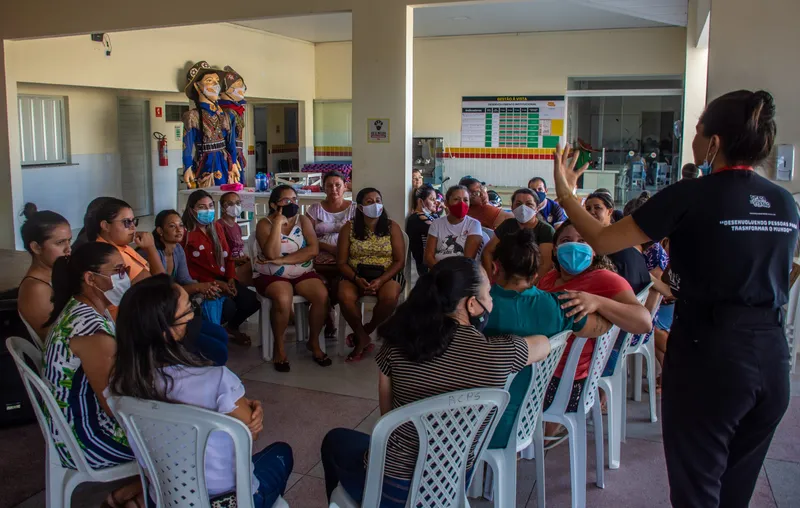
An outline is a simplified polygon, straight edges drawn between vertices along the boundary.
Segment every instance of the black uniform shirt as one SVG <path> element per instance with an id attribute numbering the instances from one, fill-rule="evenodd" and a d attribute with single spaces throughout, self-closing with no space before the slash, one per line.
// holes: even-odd
<path id="1" fill-rule="evenodd" d="M 626 280 L 637 295 L 649 285 L 651 281 L 650 275 L 647 269 L 645 258 L 642 253 L 636 249 L 631 247 L 610 255 L 609 257 L 617 270 L 618 274 Z"/>
<path id="2" fill-rule="evenodd" d="M 671 271 L 670 284 L 674 293 L 680 300 L 708 305 L 721 304 L 776 308 L 788 302 L 789 276 L 798 235 L 798 212 L 794 199 L 788 191 L 749 170 L 724 170 L 699 179 L 681 180 L 659 192 L 633 213 L 633 220 L 655 242 L 669 236 Z"/>

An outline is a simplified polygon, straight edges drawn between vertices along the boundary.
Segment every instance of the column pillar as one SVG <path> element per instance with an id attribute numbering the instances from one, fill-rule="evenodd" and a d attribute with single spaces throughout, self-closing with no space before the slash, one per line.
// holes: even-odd
<path id="1" fill-rule="evenodd" d="M 777 135 L 776 144 L 793 144 L 796 148 L 796 153 L 800 153 L 800 104 L 797 98 L 797 83 L 800 78 L 800 71 L 797 67 L 797 50 L 800 46 L 800 33 L 795 25 L 800 13 L 800 3 L 796 0 L 771 0 L 764 2 L 754 2 L 749 0 L 712 1 L 709 50 L 708 85 L 708 99 L 712 100 L 727 92 L 744 89 L 769 91 L 774 97 L 776 106 Z M 777 182 L 794 192 L 800 191 L 800 165 L 796 159 L 794 180 L 790 182 Z M 768 160 L 764 165 L 764 174 L 770 178 L 775 178 L 775 160 Z"/>
<path id="2" fill-rule="evenodd" d="M 695 134 L 697 122 L 705 107 L 706 103 L 708 68 L 708 21 L 709 17 L 708 0 L 689 0 L 688 7 L 688 20 L 686 34 L 686 57 L 684 82 L 683 129 L 681 143 L 681 154 L 680 167 L 687 163 L 694 161 L 691 145 Z"/>
<path id="3" fill-rule="evenodd" d="M 17 103 L 17 84 L 9 67 L 8 57 L 10 41 L 0 41 L 2 45 L 0 53 L 0 118 L 6 118 L 7 122 L 0 122 L 0 248 L 23 250 L 23 246 L 19 234 L 21 224 L 20 213 L 24 204 L 19 144 L 19 123 Z"/>
<path id="4" fill-rule="evenodd" d="M 299 168 L 302 168 L 306 163 L 314 162 L 314 136 L 313 99 L 309 99 L 298 102 L 298 148 Z"/>
<path id="5" fill-rule="evenodd" d="M 353 43 L 352 48 L 352 116 L 353 184 L 354 194 L 363 187 L 376 187 L 382 192 L 384 204 L 391 218 L 403 226 L 408 209 L 410 188 L 413 84 L 413 8 L 398 2 L 381 2 L 366 0 L 354 5 L 352 16 Z M 384 129 L 388 118 L 389 143 L 368 143 L 368 119 L 384 119 Z"/>

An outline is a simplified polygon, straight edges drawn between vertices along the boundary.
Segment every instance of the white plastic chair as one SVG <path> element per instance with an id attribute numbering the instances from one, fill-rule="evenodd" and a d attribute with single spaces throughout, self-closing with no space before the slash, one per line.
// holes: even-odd
<path id="1" fill-rule="evenodd" d="M 82 450 L 77 442 L 71 429 L 45 381 L 41 377 L 42 351 L 25 339 L 17 337 L 6 338 L 6 345 L 13 358 L 24 384 L 46 442 L 46 484 L 45 491 L 47 508 L 70 508 L 73 490 L 80 484 L 87 482 L 110 482 L 138 475 L 138 467 L 135 461 L 120 465 L 102 469 L 92 469 L 87 463 Z M 63 440 L 65 447 L 77 469 L 66 468 L 62 464 L 50 430 L 50 426 L 41 406 L 44 405 L 52 420 L 52 425 Z M 33 370 L 25 360 L 26 355 L 37 368 Z"/>
<path id="2" fill-rule="evenodd" d="M 482 455 L 509 400 L 509 394 L 505 390 L 476 388 L 448 393 L 422 400 L 396 409 L 384 415 L 377 423 L 372 433 L 369 452 L 369 461 L 361 507 L 372 508 L 380 505 L 384 466 L 388 438 L 400 425 L 410 422 L 415 426 L 419 436 L 420 448 L 406 506 L 418 508 L 437 508 L 444 507 L 463 508 L 469 506 L 466 495 L 467 481 L 467 464 L 469 451 L 474 449 L 475 465 L 480 462 Z M 340 483 L 333 492 L 330 501 L 330 508 L 359 508 Z"/>
<path id="3" fill-rule="evenodd" d="M 626 390 L 627 378 L 626 359 L 631 350 L 630 345 L 635 334 L 625 333 L 625 337 L 621 346 L 612 374 L 608 376 L 602 376 L 598 382 L 598 388 L 604 391 L 607 397 L 608 437 L 609 448 L 608 461 L 610 469 L 619 469 L 620 461 L 623 423 L 626 417 Z M 644 305 L 648 297 L 652 282 L 636 296 L 638 301 Z M 600 404 L 595 404 L 592 411 L 599 413 L 599 418 L 602 418 L 602 409 Z M 652 319 L 659 305 L 657 305 L 651 315 Z M 640 342 L 644 340 L 646 334 L 642 334 Z"/>
<path id="4" fill-rule="evenodd" d="M 20 318 L 26 327 L 31 338 L 35 344 L 40 350 L 44 351 L 44 341 L 39 337 L 37 333 L 32 327 L 25 319 L 21 313 L 22 312 L 18 312 Z"/>
<path id="5" fill-rule="evenodd" d="M 348 326 L 343 312 L 339 311 L 337 345 L 337 352 L 338 356 L 345 356 L 345 341 L 347 334 L 347 330 Z M 411 265 L 408 261 L 409 257 L 409 239 L 407 234 L 402 230 L 405 247 L 405 255 L 406 263 L 403 271 L 406 282 L 406 290 L 411 282 Z M 365 313 L 365 308 L 367 304 L 375 305 L 378 301 L 376 297 L 372 296 L 363 296 L 358 299 L 357 303 L 361 308 L 362 320 Z M 400 293 L 398 300 L 398 305 L 404 301 L 410 291 L 405 290 Z"/>
<path id="6" fill-rule="evenodd" d="M 257 297 L 261 305 L 259 316 L 259 337 L 262 348 L 262 360 L 271 361 L 273 356 L 274 336 L 270 320 L 270 315 L 272 304 L 271 299 L 267 298 L 256 292 Z M 295 319 L 296 337 L 298 342 L 304 342 L 308 340 L 309 335 L 308 310 L 308 301 L 300 295 L 293 295 L 293 305 L 295 313 Z M 251 260 L 251 265 L 255 273 L 256 260 L 260 254 L 255 235 L 251 235 L 245 243 L 246 251 Z M 324 335 L 320 335 L 320 348 L 326 353 L 326 347 Z"/>
<path id="7" fill-rule="evenodd" d="M 253 508 L 253 495 L 251 482 L 252 454 L 252 439 L 249 429 L 241 422 L 226 415 L 192 406 L 112 396 L 108 400 L 130 440 L 134 442 L 137 459 L 144 464 L 139 473 L 143 484 L 154 490 L 157 507 L 191 506 L 198 508 L 211 508 L 205 480 L 205 452 L 210 433 L 217 431 L 226 432 L 234 442 L 236 478 L 236 506 L 243 508 Z M 289 507 L 280 496 L 272 508 Z"/>
<path id="8" fill-rule="evenodd" d="M 597 400 L 598 382 L 604 369 L 610 351 L 620 332 L 618 326 L 613 326 L 607 333 L 597 338 L 590 365 L 589 374 L 584 383 L 576 412 L 568 414 L 567 409 L 581 352 L 589 338 L 576 338 L 573 343 L 553 402 L 542 414 L 542 421 L 560 423 L 568 430 L 569 442 L 571 490 L 572 508 L 585 508 L 586 504 L 587 436 L 587 417 Z M 600 488 L 604 488 L 604 464 L 603 421 L 600 412 L 593 413 L 596 460 L 596 485 Z M 534 444 L 536 450 L 543 450 L 543 441 Z M 542 433 L 536 433 L 533 440 L 542 440 Z"/>
<path id="9" fill-rule="evenodd" d="M 791 374 L 795 373 L 797 361 L 798 346 L 800 343 L 800 327 L 797 320 L 800 315 L 800 281 L 796 281 L 789 291 L 789 299 L 784 316 L 784 329 L 791 356 L 790 360 L 791 370 Z"/>
<path id="10" fill-rule="evenodd" d="M 545 392 L 562 357 L 570 331 L 566 331 L 549 338 L 551 350 L 546 358 L 532 365 L 531 381 L 526 391 L 524 400 L 511 431 L 508 443 L 505 449 L 486 449 L 482 458 L 490 468 L 486 473 L 486 484 L 483 490 L 483 496 L 494 501 L 494 506 L 499 508 L 516 506 L 517 453 L 525 451 L 523 458 L 536 458 L 537 493 L 538 505 L 544 507 L 545 500 L 543 439 L 535 439 L 536 444 L 542 446 L 534 451 L 534 434 L 542 434 L 541 415 Z M 510 388 L 514 375 L 507 382 L 506 389 Z M 477 469 L 476 475 L 480 475 L 482 469 Z"/>
<path id="11" fill-rule="evenodd" d="M 637 345 L 629 346 L 627 354 L 633 364 L 632 374 L 633 392 L 633 400 L 639 402 L 642 397 L 642 356 L 646 362 L 647 367 L 650 413 L 651 424 L 658 422 L 656 403 L 656 368 L 655 345 L 655 331 L 648 341 L 644 342 L 646 335 L 642 336 Z M 622 422 L 621 437 L 624 442 L 626 438 L 627 416 L 627 406 L 622 404 Z M 623 400 L 627 400 L 627 378 L 628 366 L 625 362 L 625 381 L 622 385 Z M 650 315 L 654 320 L 663 298 L 660 294 L 657 303 Z"/>

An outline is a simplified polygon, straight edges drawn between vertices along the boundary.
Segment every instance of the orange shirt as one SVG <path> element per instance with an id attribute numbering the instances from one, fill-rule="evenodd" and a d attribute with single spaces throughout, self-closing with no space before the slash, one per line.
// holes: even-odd
<path id="1" fill-rule="evenodd" d="M 469 206 L 468 215 L 479 221 L 482 227 L 494 230 L 494 225 L 498 217 L 502 210 L 500 208 L 485 204 L 477 204 Z"/>
<path id="2" fill-rule="evenodd" d="M 149 263 L 130 246 L 129 245 L 123 246 L 114 245 L 118 250 L 122 256 L 125 264 L 129 269 L 129 275 L 131 280 L 135 279 L 143 270 L 150 270 Z M 98 236 L 96 241 L 111 244 L 102 238 L 102 237 Z"/>

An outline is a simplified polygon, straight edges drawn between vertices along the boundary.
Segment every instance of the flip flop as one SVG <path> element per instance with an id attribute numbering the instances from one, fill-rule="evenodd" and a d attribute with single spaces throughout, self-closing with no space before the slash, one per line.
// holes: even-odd
<path id="1" fill-rule="evenodd" d="M 286 373 L 290 372 L 290 364 L 288 360 L 285 360 L 281 362 L 274 362 L 273 365 L 275 369 L 277 372 Z"/>
<path id="2" fill-rule="evenodd" d="M 327 367 L 331 365 L 332 365 L 332 360 L 325 354 L 324 353 L 322 357 L 316 357 L 312 356 L 313 361 L 322 367 Z"/>
<path id="3" fill-rule="evenodd" d="M 346 356 L 345 361 L 347 363 L 354 363 L 359 362 L 363 359 L 363 355 L 364 351 L 362 349 L 362 353 L 356 353 L 352 352 Z"/>

